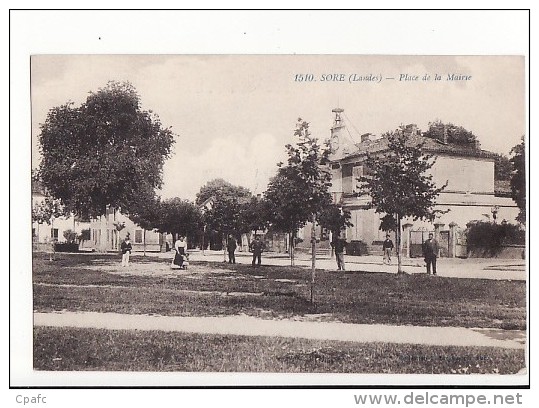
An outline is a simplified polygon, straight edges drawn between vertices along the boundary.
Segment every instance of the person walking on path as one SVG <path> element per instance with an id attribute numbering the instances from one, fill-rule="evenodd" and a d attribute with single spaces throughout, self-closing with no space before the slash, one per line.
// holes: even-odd
<path id="1" fill-rule="evenodd" d="M 227 249 L 229 257 L 229 263 L 235 264 L 235 251 L 237 247 L 237 243 L 233 236 L 229 235 L 227 243 Z"/>
<path id="2" fill-rule="evenodd" d="M 122 243 L 121 245 L 122 259 L 122 267 L 128 267 L 129 265 L 129 261 L 130 255 L 132 251 L 132 246 L 130 241 L 129 234 Z"/>
<path id="3" fill-rule="evenodd" d="M 433 237 L 433 233 L 429 233 L 429 238 L 424 242 L 422 247 L 423 253 L 424 258 L 426 263 L 427 274 L 430 275 L 431 273 L 431 264 L 432 266 L 432 271 L 433 275 L 437 275 L 436 262 L 439 250 L 439 246 L 437 241 Z"/>
<path id="4" fill-rule="evenodd" d="M 180 236 L 178 240 L 175 243 L 175 256 L 173 262 L 173 264 L 181 267 L 183 266 L 184 258 L 186 255 L 186 244 L 185 240 L 183 236 Z"/>
<path id="5" fill-rule="evenodd" d="M 333 242 L 332 244 L 335 252 L 338 270 L 341 271 L 339 270 L 345 271 L 344 249 L 346 245 L 346 243 L 345 239 L 341 238 L 338 235 Z"/>
<path id="6" fill-rule="evenodd" d="M 260 240 L 260 236 L 257 235 L 254 241 L 252 241 L 249 248 L 253 255 L 252 262 L 252 266 L 255 266 L 255 261 L 257 261 L 257 265 L 260 266 L 261 264 L 261 255 L 264 249 L 264 244 L 265 243 Z"/>
<path id="7" fill-rule="evenodd" d="M 391 254 L 394 247 L 393 241 L 390 238 L 390 234 L 386 234 L 386 238 L 384 242 L 383 243 L 383 263 L 386 264 L 390 265 L 391 263 Z"/>

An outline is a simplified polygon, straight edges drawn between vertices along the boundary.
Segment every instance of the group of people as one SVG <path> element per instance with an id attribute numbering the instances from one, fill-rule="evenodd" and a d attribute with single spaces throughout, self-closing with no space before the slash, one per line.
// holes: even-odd
<path id="1" fill-rule="evenodd" d="M 430 275 L 437 275 L 436 263 L 439 252 L 439 246 L 437 241 L 434 237 L 434 233 L 429 233 L 429 237 L 422 245 L 422 251 L 426 266 L 427 274 Z M 338 271 L 345 271 L 344 250 L 347 244 L 345 239 L 338 236 L 336 236 L 332 243 L 336 258 Z M 383 258 L 383 264 L 390 265 L 392 252 L 394 248 L 394 244 L 390 237 L 390 234 L 386 234 L 386 239 L 382 242 Z"/>
<path id="2" fill-rule="evenodd" d="M 345 239 L 340 237 L 340 235 L 337 235 L 331 244 L 334 250 L 337 264 L 338 271 L 345 271 L 344 249 L 346 248 L 347 243 Z M 391 264 L 391 256 L 394 246 L 393 242 L 390 238 L 390 234 L 386 234 L 386 238 L 382 245 L 383 251 L 383 264 Z"/>
<path id="3" fill-rule="evenodd" d="M 261 266 L 261 258 L 262 252 L 266 249 L 265 244 L 261 239 L 259 235 L 256 235 L 254 240 L 249 244 L 249 250 L 252 254 L 252 266 Z M 229 263 L 234 264 L 236 263 L 235 254 L 237 247 L 237 243 L 235 239 L 232 235 L 229 235 L 226 246 L 228 254 Z"/>
<path id="4" fill-rule="evenodd" d="M 439 251 L 439 246 L 437 241 L 434 237 L 433 233 L 429 233 L 429 238 L 422 244 L 422 250 L 428 275 L 437 275 L 436 263 Z M 185 268 L 189 264 L 186 249 L 186 242 L 184 236 L 180 236 L 174 245 L 175 255 L 172 264 L 172 268 Z M 347 244 L 346 240 L 337 235 L 331 243 L 335 253 L 338 271 L 345 271 L 344 251 Z M 261 240 L 259 235 L 256 235 L 254 240 L 249 244 L 249 249 L 252 254 L 252 266 L 261 266 L 261 254 L 265 249 L 265 243 Z M 383 264 L 391 265 L 391 256 L 394 248 L 394 244 L 390 237 L 390 234 L 386 234 L 386 238 L 383 242 L 382 246 L 383 252 Z M 129 233 L 121 244 L 122 260 L 122 267 L 127 267 L 132 249 Z M 228 254 L 228 262 L 232 264 L 236 264 L 235 252 L 237 248 L 237 242 L 233 236 L 229 235 L 227 240 L 226 247 Z"/>

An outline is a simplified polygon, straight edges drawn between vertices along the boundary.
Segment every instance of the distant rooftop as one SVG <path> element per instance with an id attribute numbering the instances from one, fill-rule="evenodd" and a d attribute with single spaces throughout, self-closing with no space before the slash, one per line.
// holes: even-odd
<path id="1" fill-rule="evenodd" d="M 408 125 L 403 128 L 404 134 L 411 145 L 415 145 L 424 144 L 423 148 L 425 152 L 434 154 L 438 153 L 446 155 L 474 157 L 481 158 L 494 159 L 496 154 L 479 148 L 475 143 L 461 144 L 444 143 L 439 140 L 422 136 L 415 125 Z M 389 145 L 389 141 L 387 137 L 373 139 L 370 134 L 363 134 L 361 143 L 356 143 L 357 150 L 344 157 L 344 159 L 355 157 L 363 156 L 369 153 L 373 154 L 387 150 Z"/>

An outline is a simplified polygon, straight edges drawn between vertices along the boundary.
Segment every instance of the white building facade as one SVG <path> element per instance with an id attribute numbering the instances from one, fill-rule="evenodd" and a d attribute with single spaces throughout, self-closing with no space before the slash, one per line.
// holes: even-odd
<path id="1" fill-rule="evenodd" d="M 507 190 L 499 191 L 494 175 L 495 154 L 479 148 L 478 144 L 463 145 L 452 145 L 433 139 L 424 137 L 415 125 L 409 125 L 401 128 L 412 144 L 424 143 L 424 152 L 437 158 L 430 171 L 437 186 L 447 185 L 443 192 L 437 197 L 435 209 L 444 211 L 433 223 L 423 221 L 403 220 L 403 254 L 410 256 L 419 256 L 421 243 L 427 238 L 429 232 L 434 232 L 442 247 L 441 256 L 460 256 L 455 246 L 459 236 L 469 222 L 476 220 L 516 223 L 515 219 L 520 211 Z M 331 144 L 332 150 L 330 167 L 332 176 L 331 192 L 335 203 L 339 204 L 351 213 L 351 221 L 354 225 L 346 229 L 346 241 L 361 241 L 373 251 L 377 251 L 385 237 L 386 232 L 379 229 L 383 214 L 377 214 L 374 209 L 367 208 L 370 198 L 365 196 L 358 196 L 358 178 L 364 175 L 364 162 L 368 153 L 375 156 L 382 155 L 388 146 L 388 140 L 382 137 L 377 138 L 370 134 L 363 135 L 360 143 L 355 143 L 345 135 L 346 127 L 341 117 L 342 109 L 334 109 L 335 121 L 331 131 Z"/>

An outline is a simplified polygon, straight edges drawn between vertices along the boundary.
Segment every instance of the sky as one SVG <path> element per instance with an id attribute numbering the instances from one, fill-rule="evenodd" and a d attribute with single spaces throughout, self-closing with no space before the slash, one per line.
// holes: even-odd
<path id="1" fill-rule="evenodd" d="M 39 164 L 39 124 L 45 121 L 49 109 L 67 102 L 82 103 L 90 92 L 105 86 L 110 80 L 131 82 L 139 93 L 143 109 L 155 112 L 165 127 L 171 127 L 176 139 L 172 156 L 164 164 L 162 198 L 179 197 L 193 200 L 202 185 L 217 177 L 248 188 L 255 194 L 265 191 L 268 181 L 276 172 L 278 162 L 286 160 L 285 144 L 294 142 L 294 127 L 299 117 L 309 122 L 312 134 L 319 139 L 328 139 L 333 119 L 332 108 L 342 107 L 350 138 L 359 142 L 360 135 L 368 132 L 379 135 L 402 124 L 414 123 L 426 131 L 429 122 L 438 119 L 460 125 L 473 132 L 486 150 L 507 154 L 526 131 L 524 58 L 516 56 L 446 56 L 273 55 L 39 55 L 31 58 L 32 148 L 32 167 Z M 466 80 L 447 80 L 450 74 L 471 77 Z"/>

